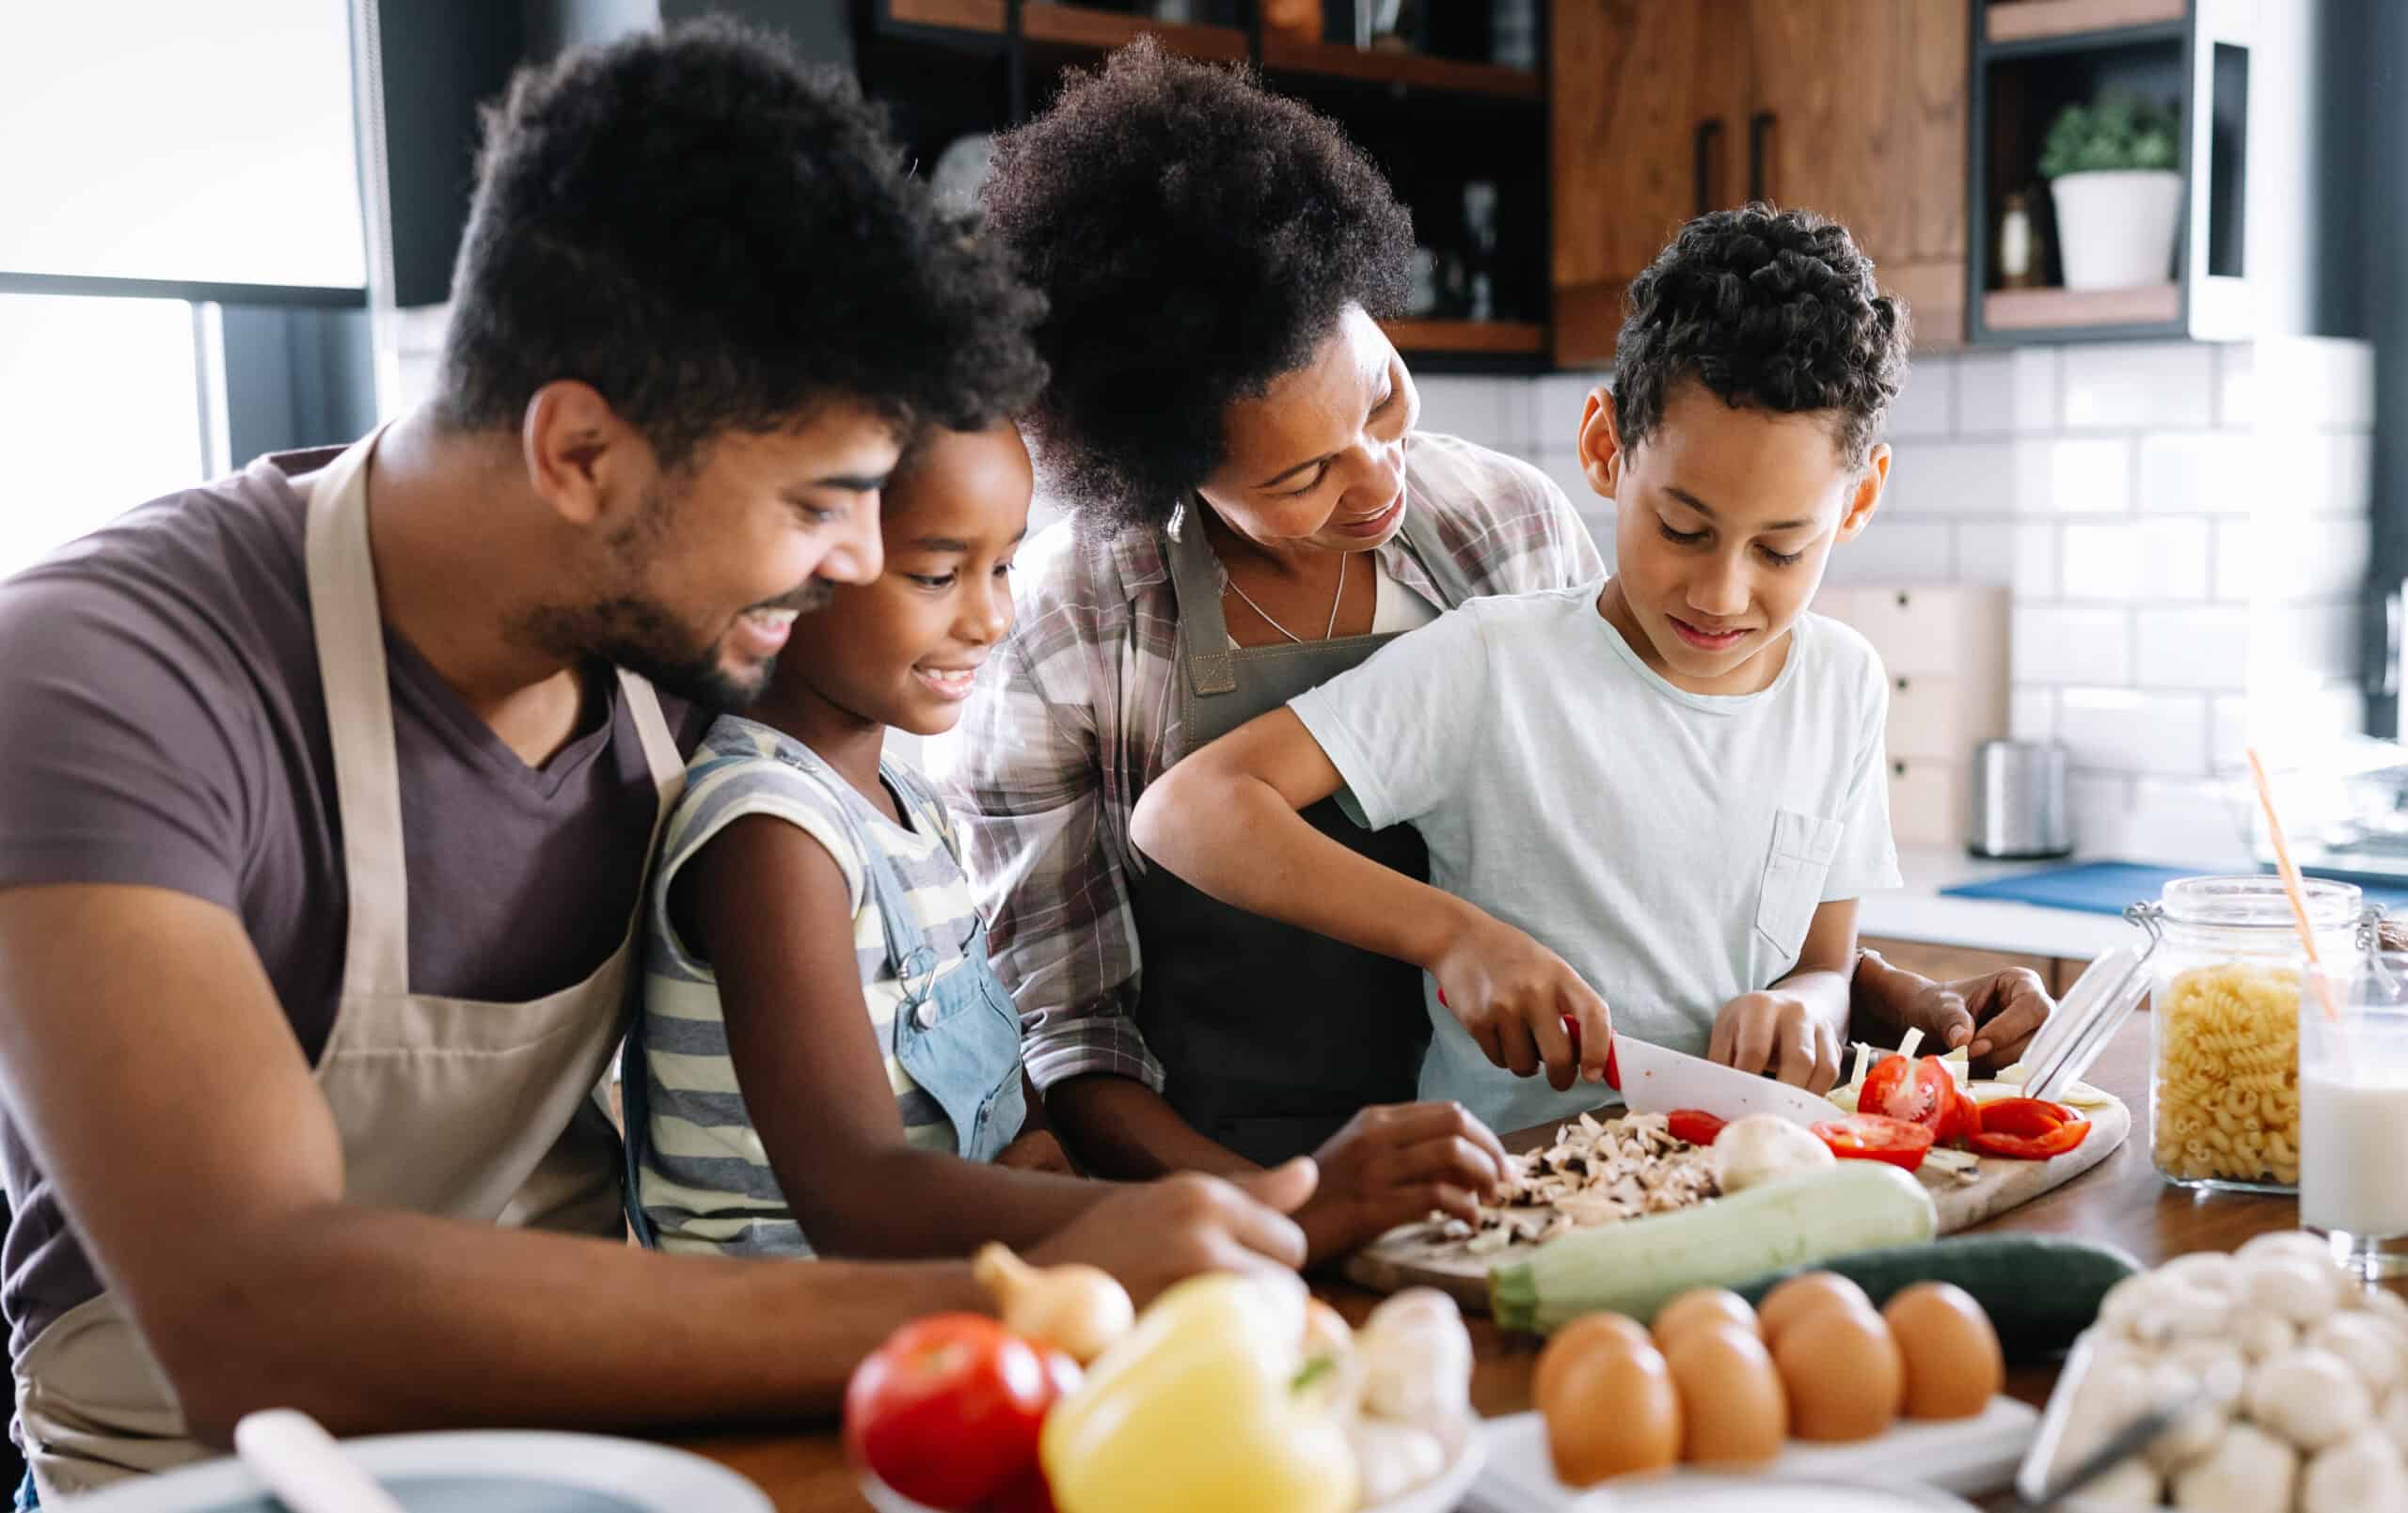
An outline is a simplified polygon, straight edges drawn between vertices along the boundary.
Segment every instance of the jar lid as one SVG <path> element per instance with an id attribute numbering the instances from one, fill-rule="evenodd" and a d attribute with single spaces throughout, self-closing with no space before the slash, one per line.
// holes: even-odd
<path id="1" fill-rule="evenodd" d="M 2182 924 L 2227 928 L 2296 931 L 2296 919 L 2281 878 L 2266 875 L 2182 877 L 2164 884 L 2160 902 L 2167 920 Z M 2312 926 L 2319 930 L 2344 928 L 2355 922 L 2362 907 L 2362 890 L 2354 885 L 2321 878 L 2302 879 L 2302 895 Z"/>
<path id="2" fill-rule="evenodd" d="M 2096 959 L 2072 985 L 2025 1053 L 2027 1096 L 2052 1100 L 2081 1079 L 2133 1011 L 2147 999 L 2153 983 L 2147 965 L 2159 943 L 2153 922 L 2143 906 L 2134 906 L 2125 916 L 2151 932 L 2147 943 L 2115 949 Z"/>

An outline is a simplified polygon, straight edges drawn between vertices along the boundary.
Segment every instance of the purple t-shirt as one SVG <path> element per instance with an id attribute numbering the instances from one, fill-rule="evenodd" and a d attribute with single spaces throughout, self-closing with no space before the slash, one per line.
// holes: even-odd
<path id="1" fill-rule="evenodd" d="M 0 585 L 0 884 L 114 883 L 166 888 L 224 906 L 245 924 L 305 1054 L 315 1061 L 331 1028 L 341 974 L 348 904 L 336 790 L 304 563 L 305 502 L 288 482 L 332 462 L 335 449 L 264 457 L 238 474 L 147 504 Z M 530 1001 L 581 982 L 618 946 L 637 904 L 657 796 L 639 735 L 614 677 L 594 676 L 580 732 L 540 770 L 528 767 L 404 639 L 386 637 L 404 829 L 410 985 L 415 992 L 492 1001 Z M 15 1355 L 56 1316 L 100 1292 L 99 1281 L 23 1132 L 12 1117 L 0 1124 L 0 1170 L 12 1213 L 0 1255 L 0 1299 Z M 664 699 L 664 711 L 687 751 L 698 742 L 708 715 Z M 164 1001 L 160 1014 L 206 1008 Z"/>

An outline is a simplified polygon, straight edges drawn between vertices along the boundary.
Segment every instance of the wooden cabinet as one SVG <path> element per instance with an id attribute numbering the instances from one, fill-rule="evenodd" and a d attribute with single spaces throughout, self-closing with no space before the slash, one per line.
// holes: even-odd
<path id="1" fill-rule="evenodd" d="M 1967 784 L 1971 755 L 1981 741 L 2004 736 L 2009 723 L 2008 646 L 2009 597 L 2004 589 L 1960 587 L 1892 589 L 1827 587 L 1815 597 L 1815 611 L 1854 627 L 1869 640 L 1890 676 L 1891 691 L 1885 747 L 1891 764 L 1891 819 L 1893 837 L 1902 845 L 1959 845 L 1966 840 L 1970 815 Z"/>
<path id="2" fill-rule="evenodd" d="M 1920 345 L 1960 344 L 1965 303 L 1966 121 L 1969 8 L 1953 0 L 1553 0 L 1555 348 L 1559 363 L 1580 366 L 1610 358 L 1626 287 L 1686 218 L 1757 197 L 1823 212 L 1848 225 L 1891 288 L 1914 307 Z"/>

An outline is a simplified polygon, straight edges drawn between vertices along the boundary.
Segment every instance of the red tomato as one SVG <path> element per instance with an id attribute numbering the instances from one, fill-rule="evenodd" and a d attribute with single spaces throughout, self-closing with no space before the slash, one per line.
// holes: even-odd
<path id="1" fill-rule="evenodd" d="M 1048 1484 L 1040 1467 L 1034 1467 L 1008 1484 L 984 1505 L 984 1513 L 1056 1513 Z"/>
<path id="2" fill-rule="evenodd" d="M 2047 1129 L 2044 1133 L 2030 1136 L 1991 1131 L 1986 1127 L 1991 1110 L 1983 1110 L 1986 1127 L 1970 1137 L 1968 1143 L 1977 1153 L 2009 1159 L 2044 1160 L 2078 1147 L 2087 1136 L 2091 1125 L 2085 1119 L 2074 1118 Z"/>
<path id="3" fill-rule="evenodd" d="M 1912 1172 L 1918 1169 L 1934 1143 L 1932 1130 L 1926 1127 L 1880 1115 L 1861 1113 L 1813 1126 L 1813 1131 L 1842 1159 L 1876 1159 Z"/>
<path id="4" fill-rule="evenodd" d="M 1915 1062 L 1894 1053 L 1878 1063 L 1867 1078 L 1859 1096 L 1858 1112 L 1884 1116 L 1937 1129 L 1950 1109 L 1956 1090 L 1955 1081 L 1944 1064 L 1938 1057 L 1926 1057 Z"/>
<path id="5" fill-rule="evenodd" d="M 2046 1100 L 2020 1097 L 1996 1100 L 1981 1111 L 1979 1128 L 1987 1133 L 2029 1137 L 2042 1136 L 2076 1119 L 2077 1115 L 2068 1108 Z"/>
<path id="6" fill-rule="evenodd" d="M 1978 1106 L 1961 1087 L 1952 1088 L 1947 1109 L 1934 1129 L 1936 1145 L 1954 1144 L 1967 1138 L 1980 1127 Z"/>
<path id="7" fill-rule="evenodd" d="M 844 1434 L 852 1458 L 907 1498 L 937 1509 L 972 1509 L 1036 1467 L 1038 1434 L 1044 1415 L 1059 1395 L 1062 1379 L 1035 1346 L 983 1316 L 952 1313 L 907 1324 L 856 1368 L 847 1387 Z"/>
<path id="8" fill-rule="evenodd" d="M 1711 1146 L 1728 1121 L 1704 1111 L 1694 1110 L 1676 1110 L 1668 1114 L 1668 1131 L 1675 1139 L 1699 1146 Z"/>

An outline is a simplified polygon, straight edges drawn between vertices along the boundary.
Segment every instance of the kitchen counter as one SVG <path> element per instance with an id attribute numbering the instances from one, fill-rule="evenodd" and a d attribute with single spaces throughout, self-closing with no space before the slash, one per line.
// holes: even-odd
<path id="1" fill-rule="evenodd" d="M 2065 1235 L 2116 1245 L 2149 1266 L 2194 1250 L 2230 1251 L 2256 1234 L 2296 1226 L 2296 1200 L 2277 1196 L 2194 1193 L 2161 1183 L 2150 1163 L 2147 1130 L 2136 1127 L 2131 1138 L 2102 1164 L 2068 1184 L 1972 1231 Z M 733 1468 L 761 1485 L 782 1513 L 866 1513 L 832 1422 L 799 1424 L 782 1431 L 752 1430 L 684 1439 L 682 1445 Z M 1471 1318 L 1476 1355 L 1472 1397 L 1477 1410 L 1490 1417 L 1527 1411 L 1538 1341 L 1501 1333 L 1486 1318 Z M 2149 1024 L 2137 1015 L 2111 1042 L 2084 1079 L 2117 1095 L 2136 1111 L 2146 1108 Z M 1358 1325 L 1378 1298 L 1345 1282 L 1324 1279 L 1315 1289 Z M 2007 1392 L 2035 1405 L 2044 1401 L 2057 1376 L 2054 1366 L 2024 1366 L 2010 1370 Z M 1532 1130 L 1511 1143 L 1522 1148 L 1545 1132 Z M 1991 1505 L 2012 1505 L 2004 1496 Z"/>
<path id="2" fill-rule="evenodd" d="M 2002 901 L 1946 897 L 1943 889 L 2067 865 L 2065 861 L 2003 862 L 1979 860 L 1956 848 L 1901 848 L 1899 858 L 1903 887 L 1890 892 L 1867 895 L 1860 905 L 1858 930 L 1863 938 L 1912 941 L 2019 955 L 2084 961 L 2142 939 L 2139 932 L 2117 917 Z"/>

